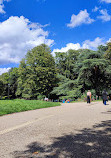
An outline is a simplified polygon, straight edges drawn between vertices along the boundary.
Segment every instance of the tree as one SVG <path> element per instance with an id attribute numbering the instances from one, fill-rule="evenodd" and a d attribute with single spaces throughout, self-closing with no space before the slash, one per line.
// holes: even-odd
<path id="1" fill-rule="evenodd" d="M 4 81 L 0 80 L 0 94 L 1 98 L 2 98 L 4 87 L 3 82 Z"/>
<path id="2" fill-rule="evenodd" d="M 104 55 L 105 58 L 109 60 L 110 60 L 110 64 L 111 62 L 111 42 L 107 43 L 107 49 Z"/>
<path id="3" fill-rule="evenodd" d="M 61 52 L 63 53 L 59 52 L 54 53 L 56 54 L 55 59 L 56 65 L 59 70 L 59 74 L 64 75 L 68 78 L 70 79 L 74 79 L 78 76 L 77 75 L 75 72 L 76 63 L 79 55 L 79 52 L 75 50 L 69 49 L 71 50 L 69 50 L 66 52 Z"/>
<path id="4" fill-rule="evenodd" d="M 17 87 L 18 73 L 18 68 L 11 68 L 8 73 L 9 75 L 8 83 L 9 89 L 9 93 L 10 91 L 9 95 L 10 94 L 11 98 L 15 98 L 16 96 Z"/>
<path id="5" fill-rule="evenodd" d="M 109 77 L 111 73 L 108 71 L 109 67 L 108 61 L 105 59 L 104 58 L 104 54 L 97 51 L 93 51 L 89 50 L 90 51 L 82 52 L 82 55 L 81 53 L 78 60 L 78 64 L 77 71 L 79 72 L 78 76 L 78 80 L 83 86 L 83 87 L 82 91 L 84 92 L 86 90 L 91 89 L 95 89 L 96 93 L 96 94 L 100 94 L 103 88 L 104 88 L 110 85 L 109 78 Z"/>
<path id="6" fill-rule="evenodd" d="M 110 65 L 108 60 L 104 58 L 104 54 L 103 52 L 88 50 L 90 49 L 81 49 L 77 51 L 78 53 L 76 57 L 76 60 L 73 61 L 73 58 L 70 59 L 70 62 L 73 63 L 71 69 L 70 68 L 70 64 L 68 64 L 68 69 L 66 70 L 70 70 L 70 76 L 75 76 L 70 78 L 69 77 L 69 76 L 64 73 L 62 74 L 65 78 L 64 82 L 61 80 L 63 80 L 63 76 L 62 78 L 58 77 L 60 78 L 60 82 L 59 83 L 57 88 L 56 86 L 52 92 L 53 93 L 57 94 L 58 96 L 62 96 L 68 98 L 74 97 L 76 98 L 81 96 L 86 90 L 90 89 L 94 90 L 96 95 L 101 95 L 102 90 L 107 87 L 107 88 L 111 88 L 111 81 L 110 83 L 111 77 L 111 65 Z M 68 62 L 63 62 L 61 57 L 60 53 L 58 54 L 60 59 L 57 61 L 61 61 L 61 63 L 66 63 Z M 61 64 L 57 63 L 58 68 L 61 67 L 62 67 Z M 68 56 L 66 52 L 66 60 Z M 101 49 L 103 49 L 102 47 L 101 45 Z M 65 68 L 64 71 L 65 73 Z M 71 55 L 70 56 L 71 58 Z M 74 71 L 71 71 L 72 70 Z"/>
<path id="7" fill-rule="evenodd" d="M 104 45 L 100 45 L 99 47 L 98 45 L 98 51 L 97 49 L 98 53 L 100 53 L 101 55 L 105 54 L 105 53 L 108 48 L 108 46 L 106 45 L 102 46 Z"/>
<path id="8" fill-rule="evenodd" d="M 27 79 L 27 73 L 28 73 L 25 61 L 25 59 L 23 58 L 20 63 L 18 70 L 18 76 L 17 83 L 17 87 L 16 96 L 18 97 L 22 97 L 22 94 L 25 87 L 25 83 Z"/>
<path id="9" fill-rule="evenodd" d="M 78 80 L 71 80 L 62 75 L 58 75 L 57 77 L 59 78 L 59 82 L 58 87 L 54 87 L 53 91 L 50 93 L 55 94 L 61 99 L 71 99 L 75 98 L 75 99 L 81 96 L 81 90 L 82 86 L 78 84 Z"/>
<path id="10" fill-rule="evenodd" d="M 18 89 L 16 94 L 25 98 L 37 98 L 38 95 L 41 94 L 48 96 L 53 88 L 56 84 L 56 72 L 55 62 L 53 56 L 51 55 L 51 51 L 49 47 L 47 45 L 43 44 L 41 45 L 36 47 L 29 51 L 28 52 L 24 60 L 22 60 L 20 65 L 19 68 L 18 88 Z"/>
<path id="11" fill-rule="evenodd" d="M 3 84 L 2 86 L 3 86 L 2 96 L 5 96 L 6 98 L 6 95 L 8 99 L 8 87 L 9 79 L 9 75 L 7 71 L 7 73 L 3 73 L 0 77 L 0 79 Z"/>
<path id="12" fill-rule="evenodd" d="M 107 73 L 106 69 L 108 66 L 107 61 L 104 59 L 100 59 L 94 58 L 96 59 L 87 59 L 83 61 L 83 64 L 80 70 L 80 72 L 78 78 L 79 82 L 83 85 L 83 91 L 90 89 L 95 89 L 97 94 L 101 94 L 99 93 L 103 90 L 102 89 L 106 87 Z"/>

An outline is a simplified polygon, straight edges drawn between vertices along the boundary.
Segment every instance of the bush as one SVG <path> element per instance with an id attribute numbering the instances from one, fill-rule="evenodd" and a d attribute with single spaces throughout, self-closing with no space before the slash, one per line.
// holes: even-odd
<path id="1" fill-rule="evenodd" d="M 92 97 L 92 100 L 96 100 L 96 92 L 93 88 L 92 90 L 90 90 L 92 95 L 91 99 Z M 87 99 L 87 94 L 88 90 L 86 90 L 81 97 L 82 100 L 86 101 Z"/>
<path id="2" fill-rule="evenodd" d="M 45 96 L 46 95 L 39 94 L 37 97 L 38 100 L 44 100 Z"/>
<path id="3" fill-rule="evenodd" d="M 93 88 L 91 91 L 92 96 L 92 100 L 96 100 L 96 92 Z"/>
<path id="4" fill-rule="evenodd" d="M 2 96 L 1 99 L 4 100 L 8 99 L 8 96 Z"/>

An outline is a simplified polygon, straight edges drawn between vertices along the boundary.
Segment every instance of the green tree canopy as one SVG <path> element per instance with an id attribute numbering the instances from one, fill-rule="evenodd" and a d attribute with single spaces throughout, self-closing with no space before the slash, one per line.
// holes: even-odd
<path id="1" fill-rule="evenodd" d="M 51 91 L 56 84 L 56 78 L 57 70 L 56 72 L 55 62 L 53 56 L 51 55 L 51 51 L 49 47 L 47 45 L 43 44 L 41 45 L 36 47 L 29 51 L 28 52 L 24 60 L 22 60 L 20 65 L 19 68 L 18 88 L 18 89 L 16 94 L 25 98 L 35 98 L 40 94 L 42 94 L 48 96 Z"/>
<path id="2" fill-rule="evenodd" d="M 71 79 L 75 79 L 77 76 L 75 70 L 76 63 L 79 55 L 79 51 L 73 50 L 71 49 L 66 52 L 61 52 L 63 53 L 59 52 L 54 53 L 56 54 L 55 59 L 56 65 L 59 70 L 59 74 L 64 75 L 68 78 Z"/>
<path id="3" fill-rule="evenodd" d="M 111 66 L 109 62 L 109 59 L 106 59 L 104 58 L 105 52 L 106 51 L 108 47 L 104 46 L 100 46 L 97 51 L 95 51 L 87 49 L 81 49 L 77 51 L 73 50 L 69 50 L 68 52 L 64 53 L 56 53 L 56 58 L 58 62 L 55 63 L 57 63 L 57 67 L 61 70 L 58 72 L 66 78 L 62 83 L 63 77 L 60 79 L 60 83 L 58 87 L 55 87 L 53 91 L 51 92 L 56 94 L 59 96 L 66 96 L 66 98 L 71 98 L 71 96 L 75 97 L 76 98 L 80 96 L 80 94 L 84 93 L 86 90 L 91 89 L 89 90 L 93 89 L 94 90 L 96 95 L 101 95 L 101 93 L 104 88 L 106 89 L 111 88 L 111 81 L 110 83 L 111 77 Z M 69 73 L 71 77 L 70 77 L 64 73 L 67 71 L 65 70 L 70 70 Z M 67 65 L 68 68 L 64 67 Z M 68 64 L 66 63 L 69 61 L 70 61 Z M 75 55 L 74 59 L 73 56 L 73 55 Z M 67 72 L 68 75 L 68 71 Z"/>
<path id="4" fill-rule="evenodd" d="M 107 50 L 105 52 L 104 57 L 109 60 L 110 60 L 110 64 L 111 62 L 111 42 L 107 43 Z"/>

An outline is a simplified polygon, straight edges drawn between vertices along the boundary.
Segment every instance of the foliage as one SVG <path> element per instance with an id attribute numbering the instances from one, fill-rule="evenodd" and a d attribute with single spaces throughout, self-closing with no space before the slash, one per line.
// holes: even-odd
<path id="1" fill-rule="evenodd" d="M 74 70 L 76 65 L 74 64 L 76 64 L 79 53 L 79 51 L 73 50 L 69 49 L 71 50 L 67 50 L 69 51 L 65 53 L 66 52 L 60 53 L 62 52 L 56 52 L 55 55 L 56 53 L 55 59 L 56 65 L 59 70 L 59 74 L 63 75 L 68 78 L 71 79 L 75 79 L 76 77 L 76 72 Z"/>
<path id="2" fill-rule="evenodd" d="M 56 84 L 57 86 L 56 80 L 56 76 L 57 70 L 56 70 L 54 58 L 52 57 L 51 52 L 49 47 L 43 44 L 41 45 L 36 47 L 29 51 L 28 52 L 25 58 L 25 59 L 22 60 L 20 65 L 19 68 L 19 69 L 18 88 L 16 94 L 17 96 L 21 96 L 24 98 L 37 98 L 38 95 L 44 95 L 48 96 L 48 95 L 51 91 Z"/>
<path id="3" fill-rule="evenodd" d="M 56 53 L 57 58 L 56 56 L 58 62 L 56 62 L 58 68 L 61 68 L 59 73 L 65 77 L 64 83 L 62 77 L 59 82 L 58 87 L 55 87 L 52 92 L 53 93 L 57 94 L 60 98 L 77 98 L 83 96 L 81 95 L 85 93 L 85 91 L 93 89 L 95 92 L 94 91 L 94 96 L 97 95 L 101 95 L 103 89 L 107 87 L 108 88 L 106 89 L 111 88 L 111 81 L 110 83 L 111 77 L 111 66 L 109 60 L 104 58 L 105 52 L 106 51 L 107 51 L 108 46 L 100 46 L 97 51 L 93 51 L 88 49 L 81 49 L 77 51 L 78 55 L 76 56 L 76 60 L 75 62 L 75 58 L 70 60 L 74 60 L 73 65 L 73 69 L 72 73 L 70 70 L 70 76 L 73 76 L 74 74 L 74 77 L 70 77 L 64 73 L 67 69 L 64 65 L 68 55 L 71 57 L 69 53 L 70 52 L 62 53 L 62 56 L 60 53 Z M 71 52 L 75 54 L 75 51 L 73 51 Z M 59 60 L 58 58 L 59 55 Z M 64 59 L 63 57 L 64 55 Z M 63 62 L 62 60 L 63 58 Z"/>
<path id="4" fill-rule="evenodd" d="M 2 83 L 2 85 L 1 84 L 0 82 L 1 87 L 2 86 L 2 88 L 1 98 L 3 98 L 5 95 L 5 99 L 6 97 L 7 99 L 9 94 L 10 98 L 14 98 L 17 96 L 15 94 L 17 89 L 17 85 L 18 73 L 18 68 L 12 68 L 8 71 L 10 72 L 5 73 L 0 76 L 0 80 Z"/>
<path id="5" fill-rule="evenodd" d="M 9 78 L 8 82 L 9 86 L 9 90 L 11 98 L 16 98 L 16 95 L 15 94 L 17 90 L 17 86 L 18 82 L 17 84 L 18 76 L 18 68 L 11 68 L 8 73 L 9 74 Z"/>
<path id="6" fill-rule="evenodd" d="M 111 42 L 107 43 L 107 50 L 105 52 L 104 56 L 105 58 L 110 60 L 110 64 L 111 62 Z"/>
<path id="7" fill-rule="evenodd" d="M 38 100 L 44 100 L 45 96 L 46 95 L 42 95 L 40 93 L 37 97 Z"/>
<path id="8" fill-rule="evenodd" d="M 77 98 L 81 96 L 81 90 L 82 86 L 80 85 L 78 85 L 78 81 L 76 80 L 72 80 L 68 79 L 64 76 L 60 75 L 58 75 L 59 81 L 60 79 L 59 86 L 57 87 L 55 87 L 51 93 L 54 94 L 55 94 L 61 97 L 59 98 L 62 99 L 68 99 Z"/>
<path id="9" fill-rule="evenodd" d="M 91 90 L 91 96 L 92 100 L 96 100 L 96 93 L 95 89 L 91 89 L 90 92 Z M 81 98 L 82 100 L 86 100 L 87 96 L 87 90 L 82 94 Z"/>
<path id="10" fill-rule="evenodd" d="M 7 96 L 8 98 L 8 86 L 9 74 L 7 73 L 3 73 L 0 77 L 1 83 L 4 83 L 0 86 L 2 86 L 2 90 L 3 90 L 1 94 L 1 99 L 3 95 L 4 96 Z"/>
<path id="11" fill-rule="evenodd" d="M 0 80 L 0 94 L 2 97 L 3 93 L 3 82 L 4 81 Z"/>
<path id="12" fill-rule="evenodd" d="M 94 98 L 97 94 L 99 97 L 102 93 L 103 89 L 106 89 L 110 94 L 111 88 L 111 41 L 104 46 L 100 45 L 97 49 L 97 51 L 86 49 L 73 50 L 71 49 L 66 52 L 55 52 L 55 58 L 52 56 L 50 48 L 44 44 L 38 46 L 27 52 L 26 56 L 22 59 L 20 63 L 19 68 L 13 68 L 7 73 L 2 74 L 0 77 L 0 92 L 1 98 L 5 98 L 7 99 L 9 95 L 11 99 L 12 98 L 16 98 L 35 99 L 43 99 L 45 96 L 52 99 L 58 99 L 56 98 L 65 99 L 76 99 L 81 97 L 85 97 L 87 90 L 91 89 Z"/>

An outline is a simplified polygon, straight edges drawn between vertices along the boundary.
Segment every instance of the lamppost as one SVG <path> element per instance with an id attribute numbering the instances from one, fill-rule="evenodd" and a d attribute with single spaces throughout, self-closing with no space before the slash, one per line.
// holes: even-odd
<path id="1" fill-rule="evenodd" d="M 9 98 L 10 88 L 10 84 L 8 84 L 8 100 Z"/>

